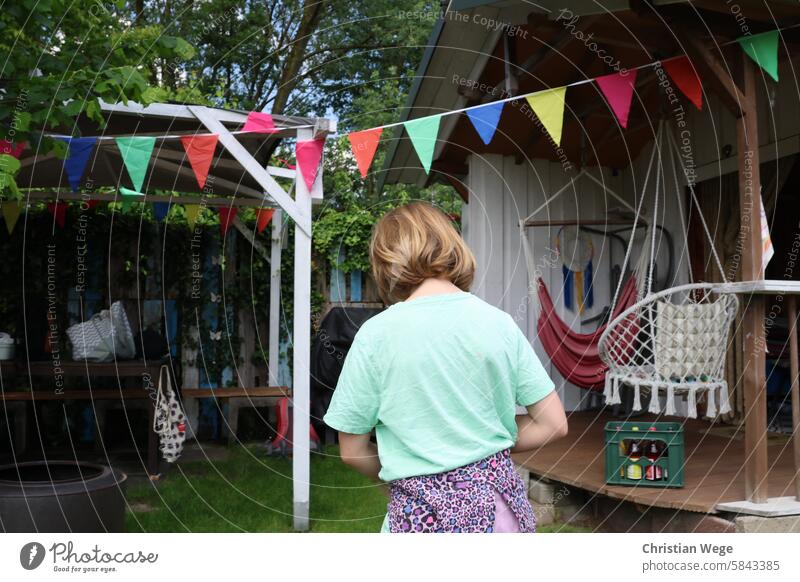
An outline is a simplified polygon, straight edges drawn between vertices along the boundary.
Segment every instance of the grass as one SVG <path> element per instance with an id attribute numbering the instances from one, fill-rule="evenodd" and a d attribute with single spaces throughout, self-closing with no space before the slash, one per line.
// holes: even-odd
<path id="1" fill-rule="evenodd" d="M 127 512 L 127 532 L 292 532 L 292 504 L 291 459 L 267 457 L 261 448 L 253 447 L 236 447 L 224 461 L 200 461 L 186 462 L 173 467 L 167 479 L 155 486 L 150 484 L 130 488 L 126 496 L 133 509 Z M 311 463 L 311 532 L 379 532 L 386 511 L 387 497 L 383 489 L 341 463 L 336 448 L 331 446 L 323 455 L 313 453 Z"/>
<path id="2" fill-rule="evenodd" d="M 173 467 L 166 479 L 156 485 L 150 483 L 130 488 L 126 495 L 130 508 L 127 513 L 127 532 L 292 532 L 292 475 L 291 459 L 267 457 L 262 449 L 256 446 L 231 448 L 226 459 L 183 462 Z M 329 447 L 324 454 L 311 454 L 311 532 L 379 532 L 386 511 L 387 497 L 385 488 L 375 484 L 342 463 L 336 447 Z M 592 529 L 563 524 L 551 524 L 536 528 L 538 532 L 588 532 Z"/>

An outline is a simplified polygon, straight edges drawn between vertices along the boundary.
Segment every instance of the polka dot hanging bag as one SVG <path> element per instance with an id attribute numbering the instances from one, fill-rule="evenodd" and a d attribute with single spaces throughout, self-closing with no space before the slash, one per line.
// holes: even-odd
<path id="1" fill-rule="evenodd" d="M 160 443 L 160 449 L 165 460 L 170 463 L 175 462 L 181 455 L 186 434 L 186 417 L 172 384 L 170 372 L 168 365 L 162 365 L 159 374 L 153 429 L 155 433 L 159 435 Z"/>

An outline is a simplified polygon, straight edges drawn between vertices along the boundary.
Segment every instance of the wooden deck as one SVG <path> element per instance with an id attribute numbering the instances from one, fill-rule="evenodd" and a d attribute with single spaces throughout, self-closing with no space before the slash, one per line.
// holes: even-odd
<path id="1" fill-rule="evenodd" d="M 529 469 L 533 474 L 612 498 L 649 506 L 716 514 L 716 504 L 745 499 L 744 455 L 744 428 L 740 428 L 735 436 L 736 427 L 719 424 L 712 425 L 704 420 L 660 417 L 650 414 L 632 417 L 636 421 L 684 421 L 684 436 L 686 455 L 684 474 L 684 487 L 668 489 L 646 487 L 606 486 L 604 479 L 604 439 L 603 430 L 606 422 L 625 420 L 600 411 L 568 413 L 569 432 L 566 437 L 536 451 L 514 455 L 515 461 Z M 794 496 L 792 446 L 787 435 L 773 435 L 768 439 L 769 497 Z"/>

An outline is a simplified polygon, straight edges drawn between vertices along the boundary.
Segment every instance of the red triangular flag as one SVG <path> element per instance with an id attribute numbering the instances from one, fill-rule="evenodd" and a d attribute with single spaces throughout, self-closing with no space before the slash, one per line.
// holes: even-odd
<path id="1" fill-rule="evenodd" d="M 4 138 L 0 143 L 0 154 L 6 154 L 18 159 L 26 146 L 26 142 L 15 143 Z"/>
<path id="2" fill-rule="evenodd" d="M 321 160 L 325 138 L 320 138 L 304 141 L 298 141 L 296 144 L 296 153 L 297 165 L 299 166 L 306 185 L 309 191 L 311 191 L 318 172 L 319 165 Z"/>
<path id="3" fill-rule="evenodd" d="M 701 81 L 688 57 L 684 56 L 663 61 L 662 65 L 673 81 L 687 98 L 693 103 L 698 110 L 702 109 L 702 86 Z"/>
<path id="4" fill-rule="evenodd" d="M 226 235 L 230 225 L 235 217 L 238 211 L 238 207 L 220 207 L 218 210 L 220 218 L 220 228 L 223 239 Z"/>
<path id="5" fill-rule="evenodd" d="M 275 212 L 275 208 L 264 208 L 257 211 L 257 232 L 259 233 L 263 232 L 270 222 Z"/>
<path id="6" fill-rule="evenodd" d="M 619 73 L 612 74 L 596 78 L 595 80 L 603 93 L 623 129 L 627 127 L 632 98 L 638 70 L 634 69 L 625 74 Z"/>
<path id="7" fill-rule="evenodd" d="M 213 134 L 209 135 L 185 136 L 181 137 L 181 141 L 189 159 L 190 164 L 194 172 L 200 188 L 202 190 L 205 184 L 218 140 L 218 135 Z"/>
<path id="8" fill-rule="evenodd" d="M 57 202 L 53 203 L 49 203 L 47 206 L 48 211 L 54 216 L 56 224 L 62 229 L 65 227 L 66 213 L 67 207 L 66 203 L 62 202 Z"/>
<path id="9" fill-rule="evenodd" d="M 362 131 L 350 133 L 348 137 L 352 150 L 357 162 L 362 178 L 366 177 L 377 149 L 380 137 L 382 132 L 382 128 L 375 128 Z"/>

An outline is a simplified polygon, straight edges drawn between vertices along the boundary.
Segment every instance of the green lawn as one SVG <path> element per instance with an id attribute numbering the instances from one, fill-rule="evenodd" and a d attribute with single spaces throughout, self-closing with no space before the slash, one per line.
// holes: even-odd
<path id="1" fill-rule="evenodd" d="M 239 446 L 232 450 L 225 461 L 199 461 L 182 463 L 172 468 L 168 477 L 156 487 L 149 484 L 128 489 L 127 499 L 135 510 L 127 513 L 127 531 L 132 532 L 292 532 L 291 459 L 267 457 L 261 448 Z M 341 463 L 336 448 L 329 448 L 324 455 L 312 454 L 311 517 L 311 530 L 315 532 L 379 532 L 386 509 L 387 499 L 383 489 Z"/>
<path id="2" fill-rule="evenodd" d="M 136 532 L 292 532 L 292 515 L 291 459 L 267 457 L 262 449 L 256 446 L 246 447 L 231 448 L 225 460 L 183 462 L 173 467 L 166 478 L 156 486 L 149 484 L 129 488 L 127 498 L 134 511 L 127 512 L 127 531 Z M 349 468 L 339 460 L 337 447 L 329 447 L 324 455 L 312 453 L 311 530 L 315 532 L 379 532 L 386 509 L 387 499 L 385 490 Z M 558 531 L 563 533 L 592 530 L 561 524 L 554 524 L 536 528 L 541 533 Z"/>

